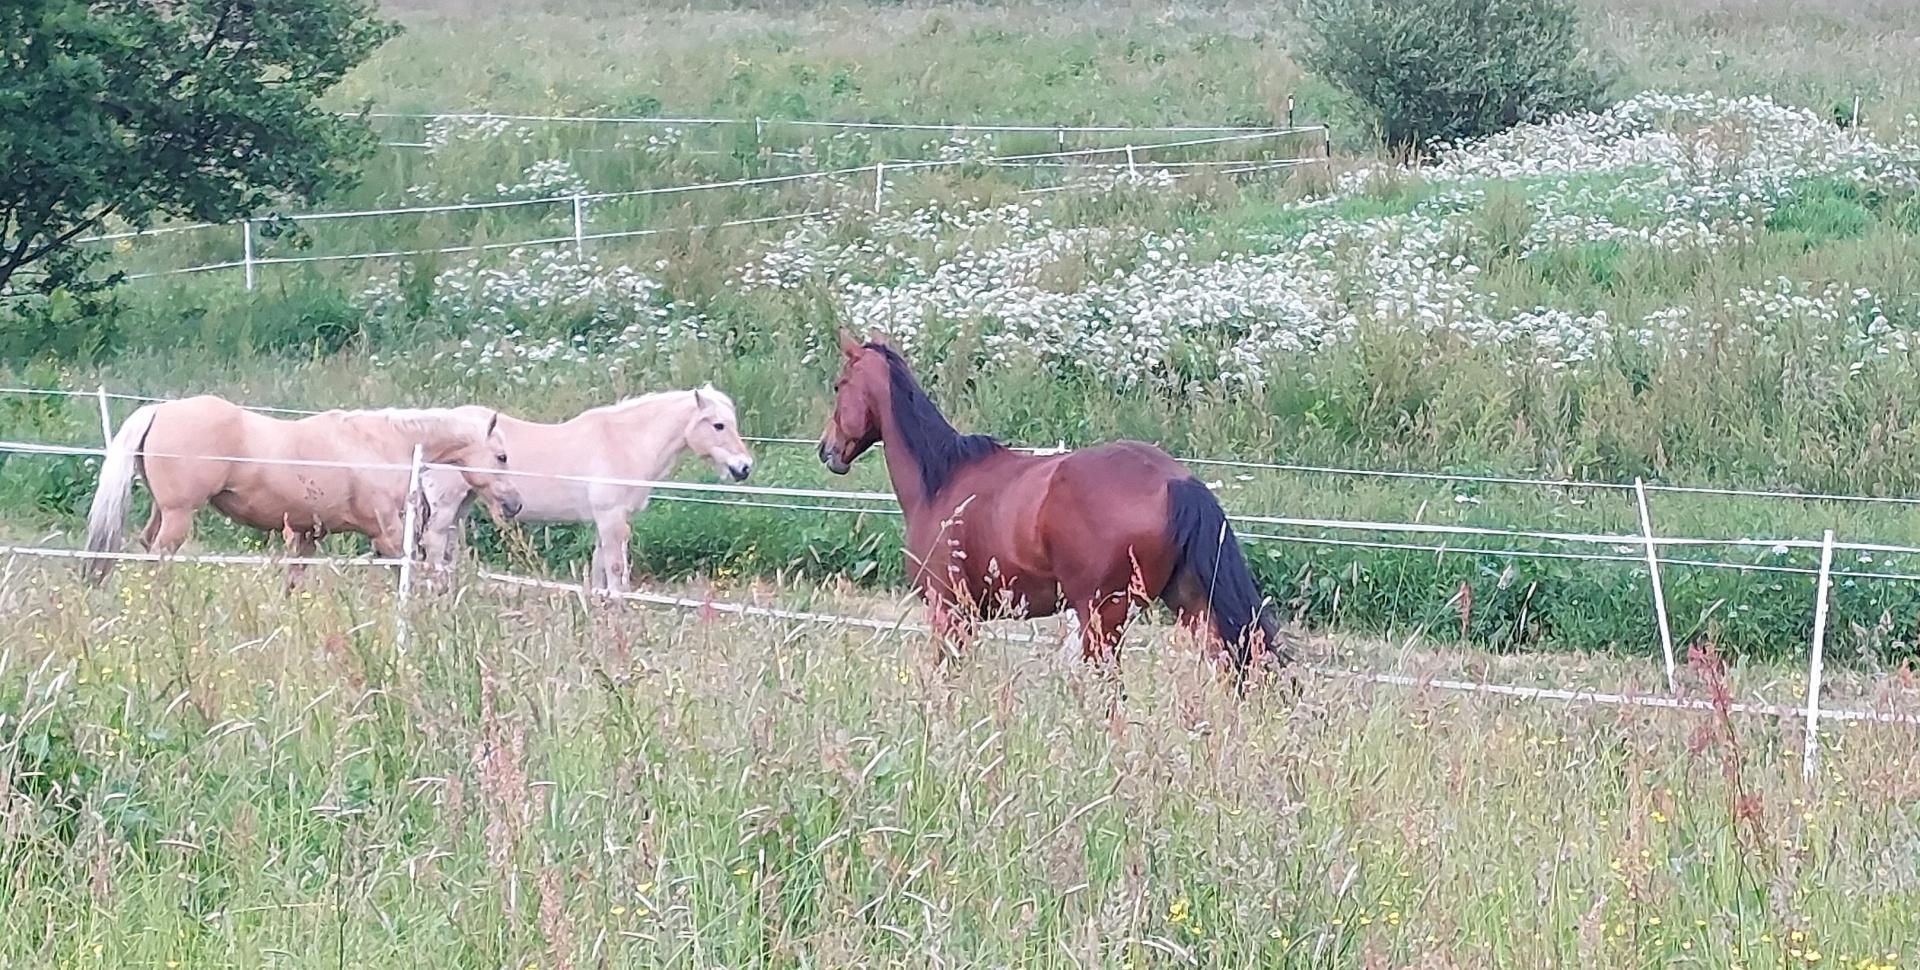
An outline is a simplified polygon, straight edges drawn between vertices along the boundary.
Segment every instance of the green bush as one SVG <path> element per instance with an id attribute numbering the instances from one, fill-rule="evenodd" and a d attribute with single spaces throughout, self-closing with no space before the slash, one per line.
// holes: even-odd
<path id="1" fill-rule="evenodd" d="M 1606 84 L 1581 42 L 1580 25 L 1573 0 L 1302 0 L 1301 11 L 1307 34 L 1302 61 L 1365 108 L 1390 150 L 1415 152 L 1434 143 L 1479 137 L 1559 113 L 1594 109 L 1603 102 Z"/>

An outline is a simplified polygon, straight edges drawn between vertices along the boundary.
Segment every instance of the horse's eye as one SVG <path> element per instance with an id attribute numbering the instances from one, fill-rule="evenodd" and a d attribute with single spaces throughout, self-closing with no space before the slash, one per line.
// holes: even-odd
<path id="1" fill-rule="evenodd" d="M 725 422 L 713 422 L 713 428 L 717 431 L 724 431 L 726 427 Z"/>
<path id="2" fill-rule="evenodd" d="M 507 455 L 503 452 L 500 452 L 495 455 L 497 461 L 502 464 L 506 463 L 508 459 Z"/>

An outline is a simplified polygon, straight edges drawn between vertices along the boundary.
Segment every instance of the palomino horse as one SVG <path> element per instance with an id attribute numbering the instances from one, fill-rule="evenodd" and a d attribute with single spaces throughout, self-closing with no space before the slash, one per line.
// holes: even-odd
<path id="1" fill-rule="evenodd" d="M 819 446 L 820 459 L 838 475 L 876 442 L 884 442 L 886 465 L 905 518 L 907 567 L 913 583 L 929 606 L 932 624 L 950 649 L 965 644 L 980 619 L 1049 615 L 1069 606 L 1080 619 L 1083 655 L 1090 660 L 1111 658 L 1133 608 L 1157 596 L 1174 609 L 1183 626 L 1223 646 L 1243 679 L 1258 649 L 1286 663 L 1277 625 L 1263 604 L 1222 508 L 1206 486 L 1159 448 L 1128 440 L 1046 457 L 1016 453 L 984 435 L 962 435 L 949 424 L 916 382 L 903 359 L 877 338 L 863 345 L 842 330 L 843 369 L 835 385 L 836 401 Z"/>
<path id="2" fill-rule="evenodd" d="M 209 503 L 237 524 L 286 535 L 294 556 L 309 555 L 322 535 L 345 531 L 369 536 L 378 555 L 393 557 L 404 553 L 404 516 L 410 482 L 408 467 L 417 444 L 426 462 L 463 466 L 456 475 L 483 492 L 508 516 L 518 513 L 520 499 L 512 483 L 490 471 L 505 468 L 507 456 L 493 412 L 480 409 L 332 411 L 291 421 L 267 417 L 210 395 L 142 406 L 120 427 L 107 450 L 89 515 L 87 548 L 98 553 L 119 550 L 132 479 L 138 470 L 153 495 L 153 510 L 142 536 L 148 549 L 169 555 L 186 541 L 195 511 Z M 96 583 L 111 571 L 111 559 L 98 559 L 87 570 Z M 302 567 L 294 565 L 291 579 L 298 579 Z"/>
<path id="3" fill-rule="evenodd" d="M 681 453 L 689 451 L 710 461 L 721 476 L 743 482 L 751 472 L 752 458 L 738 432 L 734 403 L 709 384 L 701 389 L 659 392 L 592 409 L 560 424 L 541 424 L 501 415 L 498 427 L 509 447 L 511 471 L 531 473 L 517 478 L 522 499 L 521 522 L 594 522 L 597 534 L 590 579 L 592 588 L 623 592 L 629 587 L 628 547 L 631 517 L 649 503 L 650 487 L 573 480 L 587 478 L 630 481 L 661 479 Z M 422 550 L 428 562 L 449 567 L 454 559 L 454 538 L 470 501 L 470 485 L 456 472 L 432 469 L 423 482 L 429 510 Z"/>

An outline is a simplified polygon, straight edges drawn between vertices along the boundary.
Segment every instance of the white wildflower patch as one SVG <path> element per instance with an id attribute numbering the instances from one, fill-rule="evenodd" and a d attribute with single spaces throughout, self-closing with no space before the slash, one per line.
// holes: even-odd
<path id="1" fill-rule="evenodd" d="M 1304 230 L 1231 243 L 1201 233 L 1055 224 L 1051 198 L 993 207 L 941 203 L 877 218 L 853 239 L 836 218 L 801 224 L 740 271 L 743 288 L 827 295 L 850 327 L 883 329 L 902 345 L 973 354 L 987 370 L 1032 364 L 1121 386 L 1180 384 L 1194 379 L 1259 380 L 1276 359 L 1316 353 L 1367 333 L 1416 334 L 1432 347 L 1467 345 L 1497 354 L 1511 370 L 1570 371 L 1601 358 L 1618 341 L 1688 353 L 1709 333 L 1734 327 L 1762 340 L 1784 321 L 1823 323 L 1864 360 L 1905 349 L 1906 335 L 1890 325 L 1874 294 L 1850 285 L 1789 284 L 1745 291 L 1726 307 L 1666 307 L 1629 321 L 1573 306 L 1514 306 L 1486 282 L 1491 258 L 1532 260 L 1598 243 L 1662 253 L 1721 247 L 1748 238 L 1810 182 L 1833 179 L 1883 193 L 1920 187 L 1920 137 L 1885 142 L 1764 99 L 1649 94 L 1597 114 L 1557 119 L 1449 150 L 1423 170 L 1349 172 L 1328 196 L 1287 206 Z M 1341 204 L 1362 201 L 1396 179 L 1412 201 L 1394 215 L 1345 216 Z M 1488 225 L 1489 187 L 1506 185 L 1514 208 L 1506 237 Z M 1125 189 L 1126 169 L 1090 169 L 1088 189 Z"/>
<path id="2" fill-rule="evenodd" d="M 462 143 L 495 143 L 504 141 L 531 144 L 536 133 L 532 127 L 508 119 L 495 117 L 457 117 L 442 116 L 429 119 L 425 131 L 425 152 L 435 154 Z"/>
<path id="3" fill-rule="evenodd" d="M 499 266 L 486 265 L 477 259 L 439 273 L 425 286 L 427 319 L 443 323 L 458 341 L 420 364 L 454 368 L 468 378 L 485 375 L 520 385 L 587 367 L 616 374 L 636 359 L 708 337 L 705 318 L 665 299 L 660 283 L 626 265 L 605 265 L 591 255 L 581 256 L 570 250 L 516 250 Z M 400 272 L 373 281 L 357 298 L 372 318 L 408 313 L 414 288 Z"/>
<path id="4" fill-rule="evenodd" d="M 431 181 L 407 187 L 406 196 L 410 202 L 421 204 L 467 203 L 501 201 L 525 201 L 541 199 L 557 199 L 592 193 L 592 186 L 570 161 L 563 159 L 543 159 L 529 164 L 512 183 L 496 182 L 493 194 L 485 196 L 463 193 L 456 196 Z"/>
<path id="5" fill-rule="evenodd" d="M 496 198 L 504 200 L 518 200 L 562 197 L 590 193 L 591 187 L 570 161 L 563 159 L 547 159 L 535 162 L 526 168 L 515 184 L 500 183 L 496 185 Z"/>

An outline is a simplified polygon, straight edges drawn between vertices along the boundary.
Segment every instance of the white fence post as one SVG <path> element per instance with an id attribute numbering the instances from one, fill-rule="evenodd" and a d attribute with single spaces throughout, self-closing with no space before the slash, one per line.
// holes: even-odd
<path id="1" fill-rule="evenodd" d="M 1806 714 L 1806 732 L 1803 756 L 1803 779 L 1810 786 L 1816 779 L 1818 752 L 1818 723 L 1820 712 L 1820 695 L 1824 665 L 1824 639 L 1826 631 L 1835 530 L 1827 529 L 1824 535 L 1818 572 L 1814 624 L 1811 645 Z"/>
<path id="2" fill-rule="evenodd" d="M 99 411 L 103 435 L 103 447 L 111 449 L 114 434 L 109 405 L 108 393 L 104 384 L 100 384 L 97 389 Z"/>
<path id="3" fill-rule="evenodd" d="M 876 182 L 873 209 L 874 214 L 879 214 L 882 210 L 885 186 L 884 161 L 875 163 L 875 176 Z"/>
<path id="4" fill-rule="evenodd" d="M 415 444 L 403 518 L 403 547 L 396 600 L 396 620 L 395 633 L 397 649 L 402 653 L 406 651 L 410 634 L 408 611 L 411 583 L 418 543 L 417 532 L 423 461 L 423 445 Z"/>
<path id="5" fill-rule="evenodd" d="M 1677 691 L 1676 663 L 1658 559 L 1657 545 L 1651 523 L 1646 491 L 1643 480 L 1636 477 L 1634 484 L 1645 554 L 1652 588 L 1653 602 L 1663 653 L 1665 672 L 1670 693 Z"/>
<path id="6" fill-rule="evenodd" d="M 1135 154 L 1135 146 L 1131 143 L 1125 146 L 1128 170 L 1130 178 L 1137 177 L 1137 168 Z"/>
<path id="7" fill-rule="evenodd" d="M 1295 107 L 1295 97 L 1291 94 L 1287 98 L 1285 120 L 1285 127 L 1290 128 L 1294 127 Z"/>
<path id="8" fill-rule="evenodd" d="M 584 257 L 584 202 L 582 196 L 576 192 L 572 198 L 573 233 L 577 257 Z"/>
<path id="9" fill-rule="evenodd" d="M 253 233 L 251 227 L 251 220 L 243 219 L 241 223 L 243 232 L 243 264 L 246 290 L 251 291 L 255 289 L 255 274 Z"/>

